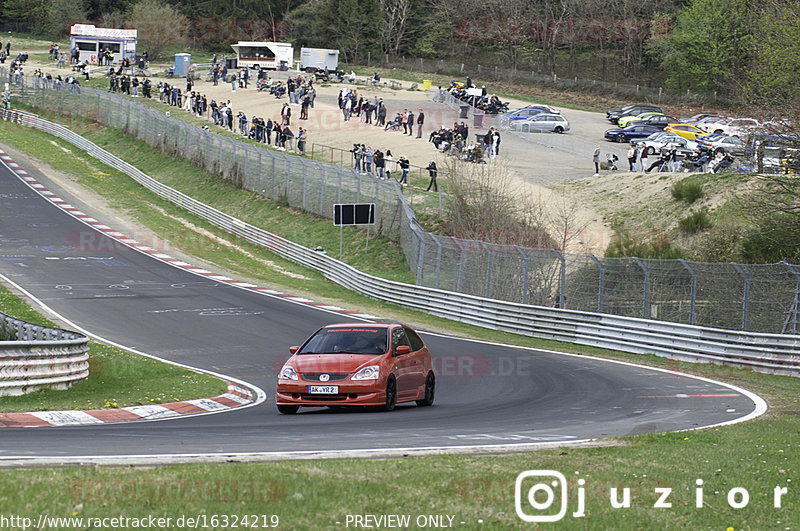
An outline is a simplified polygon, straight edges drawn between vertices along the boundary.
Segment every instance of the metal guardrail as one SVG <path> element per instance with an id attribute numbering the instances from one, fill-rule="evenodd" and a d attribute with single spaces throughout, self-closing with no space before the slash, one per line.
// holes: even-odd
<path id="1" fill-rule="evenodd" d="M 70 331 L 38 325 L 21 320 L 0 312 L 0 331 L 3 337 L 12 336 L 12 340 L 0 340 L 0 396 L 19 395 L 46 388 L 65 389 L 77 381 L 88 377 L 89 373 L 88 337 Z"/>
<path id="2" fill-rule="evenodd" d="M 127 163 L 64 127 L 28 114 L 18 114 L 19 123 L 48 132 L 69 142 L 105 164 L 126 174 L 159 196 L 176 204 L 229 232 L 297 263 L 322 272 L 325 277 L 351 290 L 376 299 L 477 326 L 530 336 L 635 353 L 645 353 L 685 361 L 722 364 L 748 368 L 759 372 L 800 376 L 800 335 L 784 335 L 736 331 L 609 315 L 597 313 L 520 304 L 392 281 L 366 274 L 332 257 L 321 254 L 224 213 L 160 183 Z"/>

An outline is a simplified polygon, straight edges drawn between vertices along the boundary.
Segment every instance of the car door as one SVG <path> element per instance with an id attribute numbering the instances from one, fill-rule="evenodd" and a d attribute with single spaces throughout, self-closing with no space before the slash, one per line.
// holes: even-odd
<path id="1" fill-rule="evenodd" d="M 406 346 L 411 347 L 403 327 L 398 326 L 392 329 L 392 342 L 393 370 L 396 379 L 398 399 L 407 398 L 411 395 L 416 393 L 415 378 L 415 359 L 412 352 L 405 354 L 397 354 L 397 348 L 401 346 Z"/>
<path id="2" fill-rule="evenodd" d="M 404 328 L 412 350 L 410 354 L 414 359 L 413 368 L 413 384 L 416 390 L 420 390 L 425 383 L 430 362 L 430 355 L 425 347 L 424 343 L 418 335 L 412 329 Z"/>

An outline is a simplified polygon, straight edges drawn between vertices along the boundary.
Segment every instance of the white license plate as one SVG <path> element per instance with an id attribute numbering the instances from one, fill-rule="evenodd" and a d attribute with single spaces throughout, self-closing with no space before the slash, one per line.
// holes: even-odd
<path id="1" fill-rule="evenodd" d="M 308 386 L 308 394 L 338 394 L 338 386 Z"/>

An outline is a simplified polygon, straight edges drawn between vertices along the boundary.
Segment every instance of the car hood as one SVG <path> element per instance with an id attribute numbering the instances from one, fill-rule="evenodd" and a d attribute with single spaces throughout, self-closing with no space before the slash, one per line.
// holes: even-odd
<path id="1" fill-rule="evenodd" d="M 363 365 L 373 360 L 377 363 L 381 356 L 377 355 L 347 354 L 309 354 L 307 355 L 296 355 L 287 363 L 294 367 L 297 372 L 317 372 L 340 373 L 348 373 L 353 372 Z"/>

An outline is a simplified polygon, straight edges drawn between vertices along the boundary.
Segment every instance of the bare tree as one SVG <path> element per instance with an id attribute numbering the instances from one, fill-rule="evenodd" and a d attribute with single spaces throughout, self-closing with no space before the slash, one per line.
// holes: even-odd
<path id="1" fill-rule="evenodd" d="M 384 53 L 390 53 L 394 55 L 398 55 L 399 49 L 405 35 L 409 18 L 412 12 L 413 0 L 379 0 L 379 7 L 383 20 L 379 29 L 379 33 Z"/>

